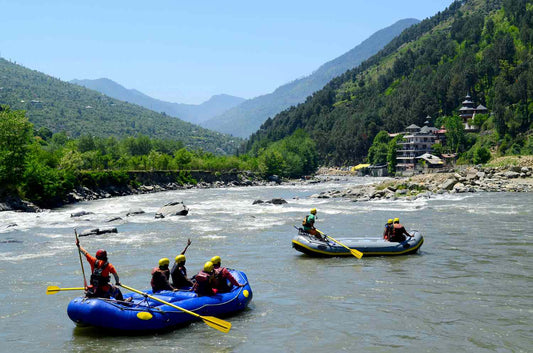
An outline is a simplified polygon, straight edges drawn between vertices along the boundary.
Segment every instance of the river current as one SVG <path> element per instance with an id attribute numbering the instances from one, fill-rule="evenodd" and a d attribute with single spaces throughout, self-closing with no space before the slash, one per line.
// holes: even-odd
<path id="1" fill-rule="evenodd" d="M 0 352 L 349 352 L 531 352 L 533 347 L 532 240 L 533 196 L 529 193 L 481 193 L 446 195 L 415 201 L 352 202 L 344 199 L 318 199 L 308 197 L 319 192 L 376 180 L 365 178 L 352 178 L 320 183 L 257 187 L 181 190 L 84 202 L 42 213 L 0 212 L 0 300 Z M 225 318 L 233 324 L 230 333 L 224 334 L 200 322 L 166 333 L 137 336 L 111 335 L 89 328 L 78 328 L 67 316 L 66 309 L 70 300 L 81 293 L 72 291 L 46 295 L 46 286 L 77 287 L 84 285 L 73 231 L 115 225 L 119 233 L 81 237 L 81 244 L 93 254 L 100 248 L 106 249 L 124 284 L 140 289 L 149 288 L 150 272 L 161 257 L 175 258 L 191 238 L 192 244 L 186 254 L 189 275 L 196 274 L 213 255 L 221 255 L 223 266 L 245 271 L 255 295 L 247 311 Z M 318 209 L 316 227 L 338 239 L 349 237 L 380 236 L 387 218 L 399 217 L 408 230 L 420 230 L 426 240 L 418 254 L 396 257 L 310 258 L 291 249 L 291 240 L 302 220 L 312 206 Z M 183 201 L 190 209 L 189 216 L 155 219 L 154 214 L 161 206 L 172 201 Z M 255 199 L 269 200 L 282 197 L 289 202 L 283 205 L 252 204 Z M 127 217 L 127 211 L 141 208 L 146 213 Z M 79 219 L 70 215 L 79 211 L 94 212 Z M 122 217 L 119 221 L 105 223 L 113 217 Z M 84 259 L 86 275 L 89 267 Z"/>

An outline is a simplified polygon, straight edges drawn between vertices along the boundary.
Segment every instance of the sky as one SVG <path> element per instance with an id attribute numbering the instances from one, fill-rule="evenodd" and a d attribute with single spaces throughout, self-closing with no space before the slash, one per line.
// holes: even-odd
<path id="1" fill-rule="evenodd" d="M 248 99 L 271 92 L 281 85 L 310 74 L 321 65 L 345 53 L 379 30 L 405 18 L 415 18 L 422 20 L 444 10 L 453 0 L 378 0 L 323 0 L 217 1 L 213 0 L 195 1 L 169 0 L 144 1 L 100 0 L 87 1 L 67 0 L 0 0 L 0 56 L 24 66 L 63 80 L 108 78 L 128 88 L 133 88 L 155 98 L 178 103 L 198 104 L 217 94 L 228 94 Z"/>

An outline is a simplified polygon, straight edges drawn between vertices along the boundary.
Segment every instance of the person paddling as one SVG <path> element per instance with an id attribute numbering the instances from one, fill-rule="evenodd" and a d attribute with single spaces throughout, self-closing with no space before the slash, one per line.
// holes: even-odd
<path id="1" fill-rule="evenodd" d="M 80 244 L 78 239 L 76 239 L 76 244 L 79 249 L 85 256 L 91 267 L 91 271 L 90 284 L 86 291 L 86 297 L 95 297 L 108 298 L 113 297 L 117 300 L 121 301 L 124 300 L 123 296 L 120 290 L 117 286 L 121 285 L 118 274 L 114 266 L 108 262 L 107 254 L 106 250 L 100 249 L 96 252 L 96 256 L 94 257 L 85 249 Z M 110 273 L 115 277 L 116 287 L 110 283 Z"/>
<path id="2" fill-rule="evenodd" d="M 192 289 L 195 292 L 200 296 L 206 296 L 216 294 L 218 290 L 213 288 L 214 276 L 214 267 L 212 262 L 209 261 L 204 264 L 203 270 L 194 276 L 196 280 Z"/>
<path id="3" fill-rule="evenodd" d="M 173 287 L 178 288 L 190 287 L 194 284 L 187 276 L 187 270 L 185 266 L 186 260 L 185 253 L 187 249 L 191 243 L 191 239 L 188 239 L 187 245 L 181 253 L 175 257 L 175 262 L 170 272 L 171 274 L 172 283 Z"/>
<path id="4" fill-rule="evenodd" d="M 229 292 L 231 289 L 227 282 L 228 280 L 233 285 L 238 287 L 242 287 L 245 285 L 239 283 L 232 275 L 227 268 L 221 266 L 221 260 L 220 256 L 215 256 L 210 260 L 212 264 L 213 263 L 215 275 L 214 273 L 214 282 L 213 287 L 219 291 L 217 292 Z"/>
<path id="5" fill-rule="evenodd" d="M 316 208 L 314 208 L 310 210 L 310 214 L 305 217 L 302 223 L 303 229 L 306 232 L 312 235 L 321 240 L 324 240 L 321 234 L 320 233 L 314 226 L 316 218 L 316 214 L 317 212 Z"/>

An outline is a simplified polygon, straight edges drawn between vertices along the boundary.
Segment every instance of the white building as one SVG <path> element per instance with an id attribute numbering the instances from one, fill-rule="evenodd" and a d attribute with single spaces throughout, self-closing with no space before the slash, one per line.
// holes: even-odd
<path id="1" fill-rule="evenodd" d="M 397 160 L 396 169 L 399 172 L 414 172 L 418 157 L 419 158 L 425 154 L 430 154 L 432 151 L 431 146 L 436 143 L 438 129 L 434 127 L 429 127 L 426 125 L 421 128 L 413 124 L 406 128 L 406 132 L 403 137 L 407 141 L 399 142 L 400 148 L 396 151 L 397 155 L 396 160 Z"/>

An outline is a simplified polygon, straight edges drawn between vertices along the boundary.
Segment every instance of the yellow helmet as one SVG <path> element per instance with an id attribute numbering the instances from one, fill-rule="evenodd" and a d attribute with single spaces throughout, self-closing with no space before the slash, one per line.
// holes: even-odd
<path id="1" fill-rule="evenodd" d="M 181 254 L 175 257 L 175 262 L 179 264 L 181 263 L 185 263 L 186 262 L 186 258 L 185 255 Z"/>
<path id="2" fill-rule="evenodd" d="M 312 208 L 314 209 L 311 209 L 310 213 L 314 215 L 318 212 L 317 211 L 316 208 Z"/>
<path id="3" fill-rule="evenodd" d="M 393 223 L 393 219 L 388 219 L 387 224 L 392 224 Z"/>
<path id="4" fill-rule="evenodd" d="M 168 266 L 169 264 L 169 259 L 167 258 L 161 258 L 159 261 L 159 265 L 160 267 L 164 266 Z"/>
<path id="5" fill-rule="evenodd" d="M 204 266 L 203 270 L 206 272 L 212 272 L 213 270 L 213 263 L 210 261 L 209 261 L 205 263 Z"/>
<path id="6" fill-rule="evenodd" d="M 215 256 L 211 258 L 210 262 L 214 263 L 212 264 L 215 265 L 219 265 L 221 264 L 221 260 L 220 256 Z"/>
<path id="7" fill-rule="evenodd" d="M 394 223 L 399 223 L 399 218 L 394 218 Z"/>

